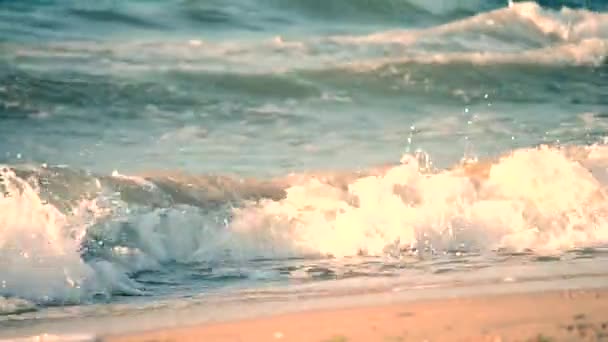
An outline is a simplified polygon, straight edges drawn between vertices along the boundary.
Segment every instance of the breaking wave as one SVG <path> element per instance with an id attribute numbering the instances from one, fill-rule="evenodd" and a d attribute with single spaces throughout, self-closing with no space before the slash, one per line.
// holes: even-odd
<path id="1" fill-rule="evenodd" d="M 596 145 L 584 147 L 542 147 L 516 150 L 495 160 L 465 163 L 446 170 L 435 170 L 425 154 L 405 155 L 398 164 L 360 172 L 332 172 L 290 175 L 277 179 L 265 180 L 189 175 L 173 173 L 126 176 L 116 173 L 108 176 L 94 175 L 66 168 L 13 166 L 2 169 L 0 204 L 0 264 L 2 271 L 0 291 L 2 311 L 31 310 L 31 303 L 48 305 L 74 303 L 117 294 L 136 295 L 145 293 L 129 275 L 144 270 L 161 269 L 164 264 L 294 257 L 344 257 L 362 255 L 396 256 L 423 250 L 439 253 L 446 251 L 532 250 L 538 253 L 559 253 L 577 248 L 598 246 L 608 242 L 608 147 Z"/>
<path id="2" fill-rule="evenodd" d="M 47 67 L 51 70 L 73 60 L 79 62 L 71 66 L 75 72 L 79 67 L 124 75 L 131 73 L 179 71 L 192 73 L 199 72 L 248 74 L 292 72 L 296 71 L 379 67 L 396 63 L 433 64 L 510 64 L 570 66 L 574 65 L 599 66 L 604 64 L 608 55 L 608 14 L 581 9 L 564 8 L 559 11 L 545 8 L 533 2 L 524 2 L 428 28 L 388 30 L 364 35 L 340 35 L 305 38 L 275 36 L 264 41 L 247 39 L 221 42 L 194 37 L 187 41 L 135 41 L 86 43 L 77 41 L 45 45 L 39 48 L 32 46 L 7 46 L 7 58 L 22 61 L 51 62 Z M 297 66 L 292 63 L 295 57 L 298 61 Z"/>
<path id="3" fill-rule="evenodd" d="M 7 122 L 0 146 L 28 155 L 24 140 L 54 145 L 39 137 L 49 133 L 13 119 L 43 119 L 62 142 L 65 133 L 87 135 L 126 123 L 118 119 L 136 119 L 124 132 L 128 143 L 138 139 L 133 133 L 149 134 L 152 120 L 161 140 L 184 139 L 175 146 L 209 135 L 194 112 L 219 113 L 237 122 L 252 114 L 249 108 L 273 113 L 273 99 L 290 99 L 297 107 L 299 98 L 332 98 L 358 106 L 357 95 L 397 96 L 404 102 L 436 103 L 451 95 L 460 104 L 491 96 L 493 101 L 533 101 L 560 105 L 562 99 L 597 107 L 605 105 L 604 86 L 608 48 L 608 14 L 587 9 L 547 8 L 533 2 L 519 2 L 507 7 L 498 1 L 340 1 L 334 2 L 254 0 L 216 10 L 213 3 L 176 6 L 166 15 L 187 15 L 188 20 L 170 20 L 150 12 L 117 8 L 59 9 L 54 20 L 28 16 L 28 4 L 14 4 L 16 10 L 0 13 L 0 29 L 12 34 L 0 38 L 0 120 Z M 426 252 L 522 250 L 551 254 L 608 243 L 608 148 L 603 145 L 517 149 L 493 160 L 464 162 L 449 169 L 436 169 L 425 154 L 405 155 L 399 163 L 358 172 L 310 172 L 269 179 L 190 175 L 180 172 L 152 172 L 133 175 L 97 174 L 70 167 L 7 164 L 0 172 L 0 315 L 32 311 L 40 305 L 58 305 L 103 300 L 116 295 L 146 295 L 146 290 L 134 275 L 181 264 L 247 261 L 257 259 L 348 257 L 366 255 L 394 258 Z M 275 36 L 280 23 L 291 25 L 302 18 L 281 19 L 279 14 L 294 10 L 309 15 L 346 13 L 354 19 L 391 16 L 390 26 L 367 26 L 353 31 L 322 26 L 306 32 L 289 31 L 285 36 Z M 110 35 L 128 26 L 144 30 L 168 30 L 183 24 L 197 27 L 183 35 Z M 200 36 L 200 24 L 263 30 L 252 35 Z M 100 25 L 88 35 L 57 39 L 74 25 L 94 22 Z M 425 14 L 423 22 L 398 24 L 401 12 Z M 596 114 L 583 114 L 585 134 L 604 113 L 601 107 Z M 181 127 L 167 127 L 182 109 L 185 113 Z M 300 131 L 311 128 L 297 126 L 296 116 L 284 125 Z M 57 146 L 58 156 L 66 145 L 81 147 L 69 139 Z M 90 152 L 95 165 L 104 164 L 100 154 Z M 23 38 L 33 31 L 40 35 L 36 43 Z M 261 1 L 273 8 L 270 12 L 256 10 Z M 27 126 L 37 132 L 30 136 L 18 130 Z M 225 118 L 210 118 L 210 129 Z M 255 20 L 241 16 L 252 12 Z M 33 159 L 63 161 L 53 157 Z M 123 140 L 113 147 L 122 150 Z"/>

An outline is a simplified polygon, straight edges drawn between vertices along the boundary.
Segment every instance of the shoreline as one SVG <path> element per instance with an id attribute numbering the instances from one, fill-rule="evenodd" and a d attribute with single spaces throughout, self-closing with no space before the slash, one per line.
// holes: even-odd
<path id="1" fill-rule="evenodd" d="M 163 341 L 381 341 L 596 341 L 608 341 L 608 286 L 597 289 L 579 289 L 500 294 L 469 295 L 460 297 L 404 301 L 397 299 L 395 303 L 371 304 L 345 308 L 318 309 L 224 322 L 208 323 L 140 332 L 103 336 L 100 340 L 110 342 Z"/>
<path id="2" fill-rule="evenodd" d="M 544 306 L 553 307 L 552 301 L 572 310 L 571 316 L 582 313 L 594 319 L 593 324 L 608 323 L 608 317 L 592 313 L 608 313 L 608 275 L 586 273 L 574 275 L 515 282 L 506 280 L 500 283 L 471 283 L 447 287 L 404 287 L 402 282 L 380 282 L 365 291 L 359 291 L 343 284 L 340 290 L 327 293 L 309 287 L 281 294 L 273 291 L 262 297 L 248 295 L 244 292 L 235 297 L 202 297 L 197 300 L 190 299 L 177 302 L 158 302 L 153 305 L 131 309 L 120 305 L 100 311 L 94 307 L 76 316 L 59 317 L 56 313 L 46 319 L 35 317 L 0 322 L 0 341 L 24 342 L 39 341 L 76 341 L 80 342 L 103 341 L 196 341 L 200 340 L 223 341 L 255 340 L 270 341 L 326 341 L 334 335 L 346 337 L 348 341 L 359 341 L 356 337 L 366 331 L 364 327 L 368 322 L 360 317 L 369 317 L 372 311 L 374 316 L 383 315 L 379 327 L 390 327 L 405 324 L 421 327 L 426 323 L 417 321 L 423 316 L 403 307 L 414 307 L 425 312 L 439 308 L 450 308 L 454 311 L 463 303 L 482 301 L 511 312 L 529 311 Z M 354 321 L 361 332 L 352 337 L 338 331 L 329 336 L 308 336 L 309 331 L 320 331 L 317 327 L 328 328 L 327 323 L 346 321 Z M 272 327 L 289 327 L 301 321 L 310 322 L 303 332 L 273 329 L 269 339 L 268 332 L 251 333 L 251 323 L 266 324 Z M 494 314 L 494 322 L 528 319 L 533 322 L 539 318 L 513 315 L 503 316 Z M 462 333 L 473 333 L 476 327 L 483 327 L 485 322 L 478 320 L 457 325 L 470 327 Z M 457 313 L 456 317 L 472 317 L 489 310 L 480 307 L 466 312 Z M 414 312 L 411 323 L 394 318 L 399 312 Z M 412 339 L 400 335 L 403 331 L 390 331 L 385 334 L 395 341 Z M 220 336 L 203 337 L 219 327 L 224 327 L 229 332 Z M 504 305 L 502 298 L 515 298 L 524 304 L 517 306 Z M 563 326 L 569 317 L 559 316 L 552 319 Z M 349 326 L 333 325 L 330 327 L 350 332 Z M 247 336 L 233 335 L 235 331 L 243 332 Z M 383 335 L 371 340 L 386 340 Z M 434 338 L 413 339 L 433 341 L 438 339 Z M 544 314 L 553 318 L 553 311 Z M 308 337 L 303 339 L 293 338 L 300 335 Z M 424 330 L 419 329 L 414 332 L 423 334 Z M 274 339 L 275 333 L 282 338 Z M 476 342 L 479 338 L 468 339 Z M 443 320 L 453 320 L 447 316 Z M 520 269 L 517 273 L 527 272 Z M 544 329 L 547 334 L 552 330 Z M 527 302 L 535 303 L 531 307 Z"/>

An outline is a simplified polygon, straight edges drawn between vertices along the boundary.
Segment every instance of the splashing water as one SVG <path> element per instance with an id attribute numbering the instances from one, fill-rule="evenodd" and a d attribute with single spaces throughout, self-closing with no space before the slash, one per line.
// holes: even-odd
<path id="1" fill-rule="evenodd" d="M 0 170 L 0 339 L 16 329 L 78 317 L 118 316 L 137 311 L 218 301 L 336 294 L 355 285 L 368 290 L 394 281 L 398 288 L 489 283 L 538 281 L 605 273 L 608 206 L 607 92 L 608 20 L 605 4 L 590 0 L 585 7 L 573 0 L 557 5 L 542 1 L 331 1 L 228 0 L 220 2 L 157 1 L 85 4 L 50 2 L 0 4 L 0 163 L 5 166 Z"/>
<path id="2" fill-rule="evenodd" d="M 358 255 L 387 256 L 419 250 L 476 252 L 506 249 L 514 251 L 533 250 L 539 253 L 558 254 L 572 249 L 598 246 L 608 242 L 607 154 L 605 146 L 569 149 L 544 147 L 517 150 L 493 162 L 481 162 L 460 166 L 447 170 L 433 170 L 418 162 L 424 158 L 404 155 L 400 165 L 382 168 L 365 175 L 302 176 L 276 180 L 277 187 L 285 187 L 284 195 L 277 198 L 246 199 L 218 209 L 179 204 L 165 208 L 148 209 L 140 204 L 131 205 L 121 200 L 116 201 L 113 208 L 101 208 L 89 201 L 84 201 L 68 215 L 43 200 L 30 184 L 6 168 L 2 175 L 4 194 L 1 200 L 1 245 L 3 267 L 1 295 L 28 299 L 38 303 L 77 303 L 102 294 L 106 296 L 119 293 L 138 294 L 140 290 L 128 275 L 147 270 L 158 270 L 168 263 L 209 263 L 318 256 L 353 257 Z M 147 178 L 146 188 L 162 179 Z M 210 191 L 207 186 L 188 191 Z M 176 190 L 164 189 L 177 198 Z M 142 185 L 138 177 L 131 185 Z"/>

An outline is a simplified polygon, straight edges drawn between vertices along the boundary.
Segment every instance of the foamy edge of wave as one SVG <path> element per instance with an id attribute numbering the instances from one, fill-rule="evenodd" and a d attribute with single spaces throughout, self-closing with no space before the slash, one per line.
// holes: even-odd
<path id="1" fill-rule="evenodd" d="M 359 72 L 373 71 L 390 65 L 413 64 L 434 64 L 438 65 L 461 64 L 469 64 L 489 66 L 496 65 L 534 65 L 557 66 L 592 66 L 597 67 L 606 63 L 608 56 L 608 40 L 594 39 L 587 39 L 577 43 L 569 43 L 558 46 L 520 52 L 507 53 L 481 52 L 439 53 L 419 54 L 407 57 L 385 58 L 380 58 L 362 62 L 354 62 L 347 64 L 343 68 Z"/>
<path id="2" fill-rule="evenodd" d="M 563 9 L 559 11 L 544 9 L 534 2 L 515 3 L 512 8 L 503 8 L 433 27 L 421 29 L 391 30 L 356 36 L 344 35 L 298 39 L 285 39 L 278 35 L 264 40 L 243 40 L 215 42 L 194 36 L 180 41 L 140 41 L 95 43 L 85 42 L 73 42 L 50 45 L 43 48 L 18 46 L 14 58 L 28 56 L 46 58 L 51 62 L 55 59 L 71 59 L 88 60 L 82 65 L 127 76 L 132 72 L 136 73 L 151 71 L 168 72 L 173 71 L 223 73 L 239 73 L 244 75 L 281 74 L 292 71 L 322 70 L 348 67 L 350 65 L 376 65 L 397 62 L 446 64 L 451 63 L 499 64 L 598 65 L 605 63 L 608 56 L 608 13 L 598 13 L 585 10 Z M 487 38 L 489 42 L 480 44 L 480 37 Z M 294 68 L 293 59 L 298 58 L 299 63 Z M 100 53 L 106 56 L 101 60 L 96 59 Z M 45 68 L 52 68 L 53 63 L 46 63 Z"/>
<path id="3" fill-rule="evenodd" d="M 517 150 L 493 163 L 479 163 L 430 174 L 421 171 L 417 160 L 408 157 L 402 165 L 389 168 L 383 174 L 362 177 L 348 184 L 347 188 L 338 188 L 314 178 L 288 188 L 286 198 L 281 200 L 263 200 L 257 204 L 238 210 L 231 228 L 247 234 L 269 234 L 268 239 L 281 239 L 286 230 L 295 248 L 341 257 L 360 254 L 382 255 L 387 252 L 387 248 L 444 250 L 464 248 L 495 249 L 501 248 L 530 249 L 542 252 L 557 252 L 587 245 L 608 243 L 608 198 L 605 181 L 608 172 L 595 164 L 605 165 L 608 160 L 591 158 L 599 153 L 606 154 L 606 148 L 587 151 L 585 159 L 576 161 L 558 149 L 543 147 L 538 149 Z"/>
<path id="4" fill-rule="evenodd" d="M 185 177 L 180 178 L 167 176 L 108 178 L 131 187 L 144 187 L 171 179 L 175 182 L 167 191 L 185 191 L 194 196 L 197 192 L 220 191 L 223 184 L 228 187 L 223 196 L 227 206 L 216 208 L 204 207 L 206 201 L 170 204 L 166 207 L 125 202 L 113 197 L 104 205 L 110 205 L 110 216 L 104 209 L 103 197 L 66 215 L 43 200 L 36 190 L 9 170 L 2 171 L 3 192 L 0 196 L 0 250 L 3 266 L 1 295 L 25 299 L 37 304 L 78 303 L 99 295 L 108 296 L 118 293 L 137 295 L 144 293 L 129 275 L 140 270 L 156 269 L 168 262 L 188 263 L 192 262 L 241 261 L 264 258 L 323 256 L 346 257 L 362 254 L 381 256 L 398 256 L 421 251 L 436 253 L 452 250 L 473 251 L 489 251 L 503 248 L 553 254 L 576 248 L 591 247 L 608 243 L 608 147 L 601 145 L 562 148 L 545 146 L 515 150 L 494 160 L 473 162 L 444 170 L 434 170 L 424 154 L 403 156 L 399 165 L 389 165 L 364 172 L 290 175 L 267 182 L 247 182 L 238 180 Z M 252 195 L 235 203 L 239 192 Z M 90 216 L 87 211 L 104 211 L 102 216 Z M 259 196 L 259 188 L 272 196 Z M 96 247 L 103 253 L 96 256 Z"/>

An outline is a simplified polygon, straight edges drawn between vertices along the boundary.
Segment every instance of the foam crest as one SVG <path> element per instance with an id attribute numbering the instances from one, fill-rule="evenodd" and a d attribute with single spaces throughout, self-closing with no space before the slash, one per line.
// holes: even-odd
<path id="1" fill-rule="evenodd" d="M 515 3 L 509 10 L 514 12 L 521 20 L 526 21 L 534 25 L 538 31 L 546 36 L 560 39 L 564 41 L 578 41 L 591 38 L 608 38 L 608 14 L 595 12 L 581 9 L 572 9 L 565 7 L 558 11 L 553 11 L 541 8 L 538 4 L 531 2 Z M 506 15 L 504 10 L 499 10 L 496 15 Z"/>
<path id="2" fill-rule="evenodd" d="M 380 32 L 364 36 L 343 36 L 331 37 L 331 41 L 339 44 L 359 46 L 392 46 L 397 52 L 386 57 L 355 61 L 350 65 L 359 66 L 377 67 L 391 63 L 438 63 L 442 64 L 457 63 L 492 64 L 599 65 L 605 62 L 608 51 L 608 14 L 564 8 L 560 11 L 545 9 L 532 2 L 515 3 L 509 8 L 503 8 L 434 27 L 418 30 L 395 30 Z"/>
<path id="3" fill-rule="evenodd" d="M 206 77 L 223 77 L 227 74 L 236 74 L 240 77 L 252 77 L 271 74 L 282 75 L 291 71 L 337 69 L 342 70 L 353 65 L 382 65 L 399 62 L 418 63 L 460 63 L 570 65 L 600 65 L 605 62 L 608 55 L 608 13 L 566 8 L 558 11 L 544 8 L 533 2 L 518 2 L 509 8 L 505 7 L 431 27 L 416 29 L 385 30 L 369 34 L 286 38 L 279 36 L 256 39 L 248 38 L 217 41 L 196 37 L 180 40 L 138 40 L 99 42 L 76 41 L 50 44 L 42 47 L 24 46 L 9 46 L 6 56 L 16 64 L 23 58 L 34 58 L 43 70 L 52 70 L 76 59 L 85 74 L 92 69 L 122 76 L 137 76 L 143 73 L 155 72 L 168 73 L 174 72 L 177 79 L 192 77 L 200 72 L 209 73 Z M 296 89 L 308 89 L 305 84 L 296 83 Z M 292 62 L 295 58 L 299 61 L 295 68 Z M 442 6 L 451 7 L 446 1 Z"/>
<path id="4" fill-rule="evenodd" d="M 359 51 L 368 47 L 373 54 L 353 61 L 350 66 L 374 68 L 393 63 L 437 63 L 441 64 L 462 63 L 487 64 L 532 64 L 555 65 L 600 65 L 605 62 L 608 55 L 608 14 L 579 9 L 575 10 L 567 8 L 557 11 L 543 8 L 535 2 L 514 3 L 510 8 L 503 8 L 433 27 L 423 29 L 391 30 L 360 36 L 337 36 L 329 38 L 330 42 L 345 46 L 354 46 Z M 383 58 L 373 56 L 374 47 L 384 46 Z"/>
<path id="5" fill-rule="evenodd" d="M 0 176 L 0 258 L 0 296 L 25 298 L 37 303 L 76 303 L 86 299 L 97 293 L 112 292 L 112 284 L 108 283 L 106 288 L 97 281 L 104 277 L 96 273 L 94 266 L 85 263 L 80 254 L 80 248 L 90 222 L 94 221 L 100 212 L 93 202 L 83 201 L 80 206 L 73 209 L 73 215 L 68 216 L 40 198 L 37 190 L 24 180 L 16 176 L 15 172 L 3 167 Z"/>
<path id="6" fill-rule="evenodd" d="M 396 245 L 401 249 L 418 249 L 445 250 L 449 249 L 488 250 L 501 248 L 520 249 L 531 249 L 543 252 L 556 252 L 582 246 L 608 242 L 608 223 L 605 218 L 608 211 L 608 202 L 604 190 L 605 184 L 580 162 L 571 159 L 560 149 L 544 147 L 543 148 L 518 150 L 494 163 L 431 173 L 422 172 L 416 158 L 406 157 L 401 165 L 391 168 L 383 175 L 363 177 L 351 183 L 346 189 L 338 188 L 315 179 L 289 188 L 285 199 L 278 201 L 267 200 L 237 211 L 232 227 L 237 231 L 263 231 L 270 230 L 289 231 L 292 243 L 298 249 L 339 256 L 350 256 L 362 253 L 380 255 Z"/>
<path id="7" fill-rule="evenodd" d="M 42 200 L 37 189 L 8 169 L 2 171 L 0 206 L 0 305 L 3 312 L 16 312 L 33 309 L 34 304 L 76 303 L 118 293 L 136 295 L 145 293 L 130 275 L 143 270 L 161 270 L 168 264 L 202 262 L 246 261 L 252 259 L 320 256 L 399 255 L 417 252 L 478 251 L 531 249 L 539 253 L 560 253 L 573 248 L 591 247 L 608 243 L 608 147 L 598 146 L 570 148 L 544 147 L 516 150 L 493 161 L 473 161 L 444 170 L 434 169 L 429 156 L 422 153 L 404 156 L 399 164 L 358 172 L 296 174 L 265 182 L 224 181 L 215 183 L 207 178 L 181 176 L 190 197 L 227 187 L 226 195 L 217 194 L 211 203 L 203 198 L 196 201 L 189 198 L 166 202 L 163 207 L 137 199 L 132 203 L 116 194 L 107 198 L 101 193 L 93 200 L 82 200 L 77 207 L 65 212 Z M 172 178 L 172 187 L 160 185 L 166 178 L 158 177 L 122 177 L 118 179 L 121 191 L 134 191 L 135 186 L 165 191 L 177 200 L 184 196 L 179 178 Z M 117 181 L 114 177 L 102 178 L 102 188 Z M 260 184 L 273 190 L 260 193 L 256 190 Z"/>
<path id="8" fill-rule="evenodd" d="M 67 298 L 80 295 L 79 284 L 90 275 L 90 270 L 82 261 L 78 252 L 78 239 L 66 239 L 63 229 L 68 226 L 68 219 L 53 206 L 43 203 L 34 190 L 25 182 L 19 179 L 9 170 L 1 175 L 4 193 L 0 198 L 0 250 L 2 254 L 2 294 L 36 299 L 42 301 L 49 298 Z"/>
<path id="9" fill-rule="evenodd" d="M 608 40 L 589 39 L 576 43 L 570 43 L 544 48 L 528 50 L 520 52 L 458 52 L 436 53 L 414 53 L 409 56 L 371 59 L 361 62 L 352 62 L 346 68 L 358 72 L 366 72 L 375 71 L 387 67 L 396 66 L 414 63 L 423 65 L 427 64 L 444 65 L 448 66 L 452 64 L 501 65 L 525 65 L 564 66 L 601 66 L 608 55 Z"/>
<path id="10" fill-rule="evenodd" d="M 576 10 L 565 8 L 560 11 L 545 9 L 533 2 L 514 3 L 510 8 L 504 8 L 478 14 L 474 16 L 433 27 L 416 30 L 397 30 L 375 33 L 370 35 L 353 37 L 351 36 L 335 37 L 335 41 L 347 43 L 398 43 L 408 45 L 432 37 L 452 37 L 456 35 L 479 34 L 495 37 L 506 42 L 517 43 L 519 38 L 525 42 L 530 42 L 530 38 L 536 36 L 535 42 L 545 44 L 555 43 L 550 38 L 566 41 L 578 41 L 590 38 L 608 38 L 608 13 L 601 13 L 584 10 Z"/>

